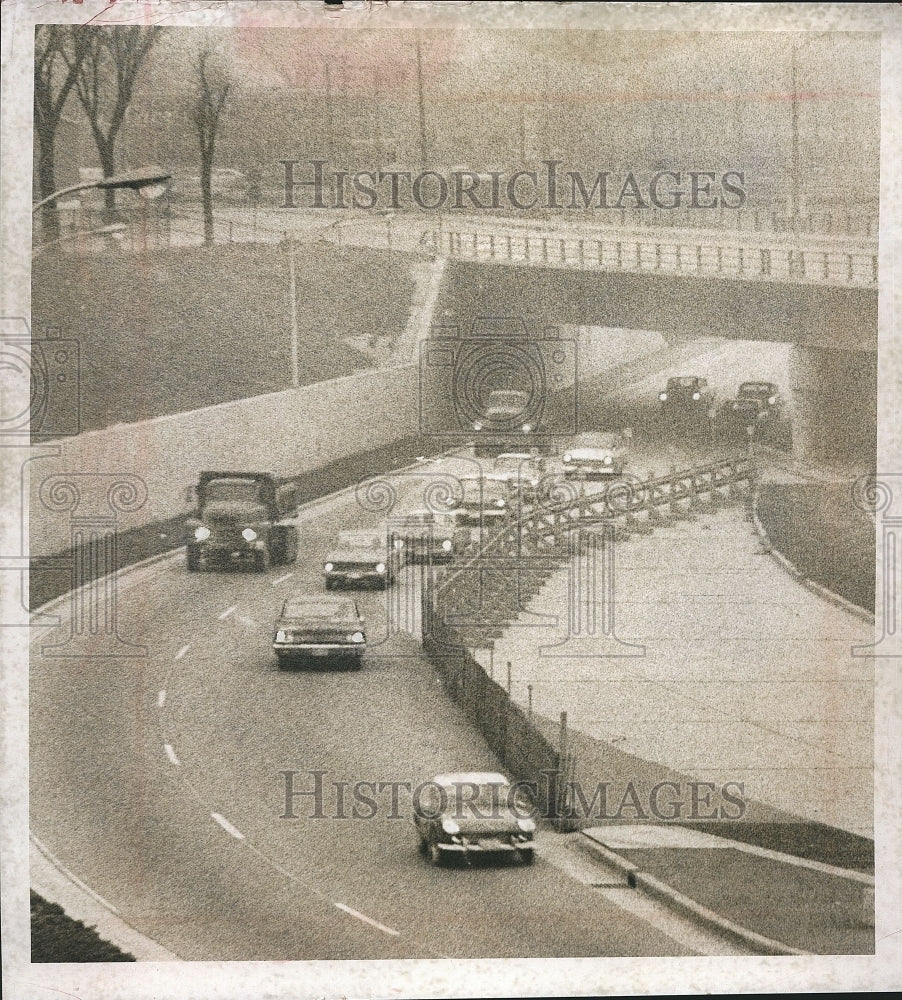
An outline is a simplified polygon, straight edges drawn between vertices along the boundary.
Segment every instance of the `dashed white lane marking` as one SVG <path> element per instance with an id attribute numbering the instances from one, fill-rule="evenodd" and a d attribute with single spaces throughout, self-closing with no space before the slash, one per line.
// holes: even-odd
<path id="1" fill-rule="evenodd" d="M 277 585 L 284 582 L 293 577 L 294 573 L 292 572 L 288 572 L 282 576 L 272 581 L 273 585 Z"/>
<path id="2" fill-rule="evenodd" d="M 176 766 L 180 766 L 180 762 L 175 753 L 173 747 L 169 744 L 164 744 L 164 749 L 171 763 Z"/>
<path id="3" fill-rule="evenodd" d="M 237 606 L 231 606 L 217 616 L 219 620 L 224 620 L 234 613 L 237 609 Z"/>
<path id="4" fill-rule="evenodd" d="M 157 701 L 157 705 L 161 708 L 164 706 L 166 697 L 166 690 L 160 690 L 158 694 Z"/>
<path id="5" fill-rule="evenodd" d="M 244 839 L 244 835 L 219 813 L 213 812 L 211 816 L 224 830 L 237 839 Z"/>
<path id="6" fill-rule="evenodd" d="M 176 654 L 174 658 L 176 661 L 181 659 L 187 652 L 190 648 L 190 644 L 182 647 Z"/>
<path id="7" fill-rule="evenodd" d="M 389 935 L 396 936 L 400 936 L 400 932 L 385 925 L 341 903 L 335 902 L 334 906 L 342 911 L 355 918 Z"/>

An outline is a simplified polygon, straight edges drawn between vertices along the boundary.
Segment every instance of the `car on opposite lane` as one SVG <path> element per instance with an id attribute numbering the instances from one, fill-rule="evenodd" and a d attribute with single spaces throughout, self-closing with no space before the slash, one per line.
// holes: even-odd
<path id="1" fill-rule="evenodd" d="M 713 390 L 709 387 L 707 379 L 699 376 L 676 376 L 668 379 L 664 390 L 660 392 L 658 397 L 663 415 L 673 418 L 709 415 L 714 403 Z"/>
<path id="2" fill-rule="evenodd" d="M 511 495 L 507 476 L 494 474 L 460 476 L 461 496 L 452 498 L 449 505 L 456 524 L 465 526 L 476 525 L 487 525 L 492 522 L 500 522 L 507 518 L 511 507 Z"/>
<path id="3" fill-rule="evenodd" d="M 356 669 L 360 669 L 366 648 L 365 622 L 352 598 L 306 594 L 290 597 L 284 603 L 280 616 L 275 624 L 272 646 L 280 669 L 289 661 L 309 660 L 333 662 L 337 661 Z"/>
<path id="4" fill-rule="evenodd" d="M 531 864 L 534 858 L 536 824 L 532 817 L 534 808 L 526 794 L 512 785 L 503 774 L 492 772 L 458 772 L 439 775 L 420 787 L 414 810 L 414 821 L 421 851 L 437 866 L 450 856 L 460 857 L 469 864 L 475 856 L 492 854 L 517 856 L 524 864 Z"/>
<path id="5" fill-rule="evenodd" d="M 506 452 L 498 455 L 493 462 L 493 474 L 506 479 L 511 499 L 527 504 L 534 504 L 539 496 L 540 484 L 547 467 L 546 459 L 531 451 L 524 452 Z"/>

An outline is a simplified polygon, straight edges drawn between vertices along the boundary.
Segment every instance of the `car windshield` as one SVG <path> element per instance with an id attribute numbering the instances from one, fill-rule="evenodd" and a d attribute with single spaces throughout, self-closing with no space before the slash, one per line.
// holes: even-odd
<path id="1" fill-rule="evenodd" d="M 463 781 L 445 788 L 445 813 L 451 815 L 466 815 L 478 810 L 483 816 L 500 812 L 508 806 L 508 797 L 511 785 L 499 783 L 477 785 Z"/>
<path id="2" fill-rule="evenodd" d="M 765 382 L 746 382 L 739 386 L 739 396 L 768 396 L 773 394 L 775 388 L 773 384 Z"/>
<path id="3" fill-rule="evenodd" d="M 694 388 L 699 381 L 697 377 L 677 377 L 668 380 L 668 388 L 675 389 L 687 389 Z"/>
<path id="4" fill-rule="evenodd" d="M 405 523 L 412 526 L 427 525 L 431 524 L 435 522 L 435 518 L 431 511 L 416 511 L 407 515 L 405 519 Z"/>
<path id="5" fill-rule="evenodd" d="M 517 411 L 524 410 L 528 402 L 528 397 L 526 393 L 520 391 L 510 390 L 495 390 L 490 393 L 488 400 L 488 408 L 492 409 L 496 408 L 511 409 Z"/>
<path id="6" fill-rule="evenodd" d="M 205 488 L 205 498 L 207 502 L 214 501 L 235 501 L 258 502 L 258 483 L 252 480 L 223 479 L 210 481 Z"/>
<path id="7" fill-rule="evenodd" d="M 338 536 L 338 547 L 343 548 L 370 549 L 375 550 L 381 548 L 383 544 L 382 536 L 372 533 L 350 532 L 340 532 Z"/>
<path id="8" fill-rule="evenodd" d="M 348 620 L 353 620 L 357 618 L 356 610 L 352 601 L 332 600 L 324 598 L 292 598 L 283 603 L 282 616 L 288 618 L 338 618 Z"/>

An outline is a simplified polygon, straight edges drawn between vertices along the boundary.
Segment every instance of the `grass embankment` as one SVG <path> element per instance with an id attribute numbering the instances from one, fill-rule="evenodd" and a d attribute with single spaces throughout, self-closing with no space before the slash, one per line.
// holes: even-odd
<path id="1" fill-rule="evenodd" d="M 85 962 L 134 962 L 134 957 L 100 938 L 94 929 L 77 920 L 70 918 L 59 905 L 47 901 L 31 890 L 31 961 L 36 963 Z"/>
<path id="2" fill-rule="evenodd" d="M 32 335 L 38 339 L 51 334 L 79 341 L 81 430 L 94 430 L 285 389 L 291 386 L 289 272 L 285 248 L 277 245 L 224 244 L 206 248 L 173 249 L 145 255 L 41 256 L 34 263 L 32 282 Z M 296 276 L 300 382 L 309 384 L 345 375 L 372 365 L 368 357 L 343 340 L 361 335 L 394 338 L 404 332 L 413 288 L 406 257 L 377 255 L 366 249 L 330 247 L 318 257 L 296 250 Z"/>

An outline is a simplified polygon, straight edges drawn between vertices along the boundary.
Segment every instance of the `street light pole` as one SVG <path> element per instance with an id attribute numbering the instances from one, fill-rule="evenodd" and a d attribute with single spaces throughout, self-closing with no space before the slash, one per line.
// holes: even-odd
<path id="1" fill-rule="evenodd" d="M 137 191 L 147 197 L 158 197 L 165 192 L 167 182 L 172 174 L 146 170 L 126 173 L 91 181 L 84 182 L 61 189 L 41 200 L 33 206 L 32 215 L 44 206 L 68 194 L 83 190 L 96 189 L 106 190 L 127 188 Z"/>

